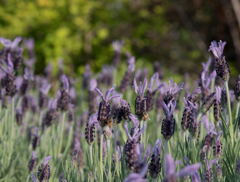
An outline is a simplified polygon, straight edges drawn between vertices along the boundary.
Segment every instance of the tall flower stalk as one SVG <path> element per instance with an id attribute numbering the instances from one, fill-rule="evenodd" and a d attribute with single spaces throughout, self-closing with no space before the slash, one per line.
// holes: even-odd
<path id="1" fill-rule="evenodd" d="M 226 44 L 226 42 L 222 42 L 221 40 L 220 40 L 217 47 L 217 44 L 214 42 L 212 42 L 210 46 L 209 51 L 213 51 L 212 52 L 215 58 L 215 67 L 217 74 L 224 82 L 226 90 L 227 97 L 228 103 L 229 122 L 229 125 L 230 135 L 232 146 L 233 144 L 233 129 L 232 114 L 230 100 L 230 96 L 228 82 L 230 76 L 230 72 L 228 64 L 225 59 L 225 56 L 223 55 L 223 51 Z"/>

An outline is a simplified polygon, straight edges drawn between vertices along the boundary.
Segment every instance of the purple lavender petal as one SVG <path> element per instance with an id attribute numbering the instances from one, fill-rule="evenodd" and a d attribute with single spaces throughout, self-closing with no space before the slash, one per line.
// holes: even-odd
<path id="1" fill-rule="evenodd" d="M 52 156 L 47 156 L 49 157 L 44 157 L 43 163 L 41 164 L 46 165 L 52 158 Z"/>
<path id="2" fill-rule="evenodd" d="M 63 74 L 62 77 L 63 87 L 65 90 L 69 90 L 69 83 L 67 78 L 65 74 Z"/>
<path id="3" fill-rule="evenodd" d="M 213 164 L 219 159 L 217 158 L 213 159 L 215 160 L 210 161 L 208 167 L 211 168 L 212 167 L 212 163 Z"/>
<path id="4" fill-rule="evenodd" d="M 142 97 L 147 87 L 147 79 L 145 77 L 142 87 L 141 91 L 141 95 Z"/>
<path id="5" fill-rule="evenodd" d="M 194 174 L 193 172 L 191 176 L 192 176 L 191 180 L 192 178 L 192 182 L 201 182 L 201 180 L 199 174 L 196 172 L 194 172 Z"/>
<path id="6" fill-rule="evenodd" d="M 165 173 L 167 176 L 171 175 L 175 173 L 175 164 L 172 157 L 171 157 L 169 153 L 166 153 L 165 158 Z"/>
<path id="7" fill-rule="evenodd" d="M 14 69 L 14 68 L 13 64 L 11 60 L 11 56 L 9 52 L 8 57 L 8 64 L 7 69 L 9 73 L 12 73 Z"/>
<path id="8" fill-rule="evenodd" d="M 170 114 L 169 109 L 165 103 L 166 102 L 162 101 L 162 106 L 168 116 Z"/>
<path id="9" fill-rule="evenodd" d="M 142 128 L 139 132 L 137 136 L 134 138 L 137 138 L 143 133 L 146 128 L 146 124 L 144 124 Z"/>
<path id="10" fill-rule="evenodd" d="M 135 93 L 138 94 L 138 87 L 136 82 L 136 78 L 134 78 L 134 83 Z"/>
<path id="11" fill-rule="evenodd" d="M 37 179 L 35 177 L 33 172 L 31 176 L 31 177 L 33 181 L 33 182 L 37 182 Z"/>
<path id="12" fill-rule="evenodd" d="M 103 95 L 99 89 L 95 88 L 95 89 L 99 94 L 101 97 L 104 102 L 105 100 L 105 99 Z"/>
<path id="13" fill-rule="evenodd" d="M 127 124 L 127 121 L 125 121 L 124 126 L 125 131 L 129 139 L 132 140 L 132 136 L 131 138 L 129 131 L 128 130 Z"/>
<path id="14" fill-rule="evenodd" d="M 11 48 L 16 48 L 21 40 L 22 40 L 22 37 L 18 36 L 20 37 L 16 37 L 12 43 Z"/>
<path id="15" fill-rule="evenodd" d="M 137 118 L 132 114 L 130 114 L 129 117 L 132 121 L 134 123 L 134 127 L 138 128 L 139 124 L 139 122 Z"/>
<path id="16" fill-rule="evenodd" d="M 120 97 L 120 95 L 114 95 L 116 96 L 112 96 L 106 101 L 109 102 L 114 98 Z"/>
<path id="17" fill-rule="evenodd" d="M 105 97 L 106 102 L 107 101 L 109 97 L 112 93 L 116 85 L 114 85 L 106 92 Z"/>
<path id="18" fill-rule="evenodd" d="M 209 127 L 209 121 L 208 121 L 206 116 L 204 115 L 202 118 L 202 120 L 206 130 L 207 130 L 208 134 L 210 132 Z"/>
<path id="19" fill-rule="evenodd" d="M 182 169 L 175 175 L 178 177 L 185 176 L 191 174 L 195 172 L 201 167 L 201 163 L 197 163 L 195 164 L 194 164 L 186 166 Z"/>

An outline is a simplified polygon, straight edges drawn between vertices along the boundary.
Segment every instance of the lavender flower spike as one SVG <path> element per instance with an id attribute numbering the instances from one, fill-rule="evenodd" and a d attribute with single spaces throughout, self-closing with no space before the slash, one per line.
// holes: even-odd
<path id="1" fill-rule="evenodd" d="M 102 100 L 99 104 L 98 119 L 98 121 L 101 127 L 103 127 L 107 125 L 109 125 L 110 128 L 111 126 L 112 121 L 111 117 L 110 106 L 110 101 L 114 98 L 119 97 L 119 95 L 115 95 L 111 96 L 112 93 L 115 87 L 115 85 L 113 85 L 113 87 L 108 90 L 105 95 L 105 98 L 99 89 L 95 88 L 95 90 L 99 93 L 102 98 Z"/>
<path id="2" fill-rule="evenodd" d="M 212 51 L 213 55 L 217 58 L 220 59 L 223 55 L 223 51 L 226 44 L 225 40 L 223 43 L 221 40 L 220 40 L 218 44 L 218 47 L 216 43 L 217 42 L 211 42 L 211 43 L 210 47 L 208 51 Z"/>
<path id="3" fill-rule="evenodd" d="M 145 77 L 144 82 L 142 85 L 141 81 L 139 87 L 138 87 L 136 82 L 136 78 L 134 78 L 134 84 L 135 92 L 136 92 L 138 96 L 143 97 L 144 91 L 146 90 L 147 86 L 147 80 Z"/>
<path id="4" fill-rule="evenodd" d="M 159 173 L 160 173 L 162 165 L 161 163 L 160 154 L 161 146 L 162 142 L 161 139 L 157 139 L 157 141 L 156 141 L 152 151 L 151 161 L 149 165 L 149 170 L 150 176 L 154 179 L 156 179 L 157 178 Z"/>
<path id="5" fill-rule="evenodd" d="M 166 178 L 163 179 L 163 182 L 167 182 L 173 180 L 171 181 L 176 181 L 178 176 L 179 177 L 186 176 L 186 175 L 193 174 L 195 172 L 201 167 L 201 163 L 191 164 L 193 165 L 188 165 L 186 166 L 177 173 L 175 172 L 175 168 L 176 162 L 174 162 L 172 157 L 167 153 L 165 157 L 166 160 L 165 165 L 165 174 L 167 175 Z"/>
<path id="6" fill-rule="evenodd" d="M 205 157 L 204 160 L 206 161 L 207 169 L 206 167 L 205 180 L 207 182 L 212 182 L 213 180 L 213 179 L 212 164 L 216 162 L 218 159 L 219 158 L 216 158 L 213 160 L 209 162 L 208 161 Z"/>
<path id="7" fill-rule="evenodd" d="M 50 167 L 48 163 L 51 159 L 53 157 L 51 156 L 47 156 L 49 157 L 44 157 L 43 163 L 41 163 L 41 165 L 38 169 L 38 179 L 41 181 L 45 181 L 49 180 L 50 176 Z"/>
<path id="8" fill-rule="evenodd" d="M 167 104 L 171 101 L 176 100 L 178 96 L 178 94 L 182 88 L 184 84 L 184 82 L 180 83 L 178 87 L 177 84 L 178 83 L 173 83 L 173 81 L 171 77 L 169 80 L 169 92 L 168 90 L 164 97 L 164 99 L 163 99 L 166 104 Z"/>
<path id="9" fill-rule="evenodd" d="M 93 113 L 90 117 L 89 121 L 86 126 L 85 131 L 85 138 L 88 144 L 91 145 L 93 144 L 95 137 L 95 125 L 93 124 L 98 123 L 98 122 L 97 118 L 98 114 L 97 112 L 94 116 Z"/>

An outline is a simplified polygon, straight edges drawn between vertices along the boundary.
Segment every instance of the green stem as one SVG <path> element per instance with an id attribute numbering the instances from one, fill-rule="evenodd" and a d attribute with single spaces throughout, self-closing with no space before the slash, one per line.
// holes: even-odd
<path id="1" fill-rule="evenodd" d="M 102 180 L 99 180 L 103 182 L 103 160 L 102 159 L 103 155 L 102 157 L 103 147 L 103 129 L 101 126 L 101 130 L 100 145 L 100 174 L 101 178 L 100 179 Z"/>
<path id="2" fill-rule="evenodd" d="M 65 117 L 66 113 L 64 112 L 63 111 L 62 116 L 61 128 L 60 137 L 59 150 L 58 154 L 62 153 L 61 152 L 62 145 L 62 141 L 64 133 L 65 123 Z"/>
<path id="3" fill-rule="evenodd" d="M 117 147 L 116 136 L 117 128 L 118 127 L 114 126 L 114 146 L 115 154 L 116 162 L 117 172 L 117 176 L 119 176 L 119 167 L 118 160 L 117 151 Z"/>
<path id="4" fill-rule="evenodd" d="M 225 86 L 227 97 L 228 105 L 228 109 L 229 113 L 228 111 L 229 117 L 229 124 L 230 130 L 229 128 L 230 132 L 230 136 L 232 145 L 233 145 L 233 130 L 232 115 L 230 102 L 230 98 L 229 91 L 228 83 L 229 82 L 225 81 Z"/>
<path id="5" fill-rule="evenodd" d="M 111 149 L 110 143 L 110 139 L 107 139 L 107 145 L 108 159 L 108 181 L 112 182 L 111 181 L 111 162 L 112 156 L 110 151 Z M 117 159 L 117 156 L 116 157 Z"/>
<path id="6" fill-rule="evenodd" d="M 91 168 L 93 163 L 92 152 L 92 145 L 89 145 L 90 157 L 90 167 L 91 165 L 90 169 Z"/>
<path id="7" fill-rule="evenodd" d="M 240 101 L 238 101 L 237 104 L 236 112 L 235 119 L 236 120 L 238 116 L 240 104 Z"/>

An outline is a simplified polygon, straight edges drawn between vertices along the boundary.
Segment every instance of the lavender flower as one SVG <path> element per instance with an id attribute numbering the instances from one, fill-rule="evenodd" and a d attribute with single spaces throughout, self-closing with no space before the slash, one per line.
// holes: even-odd
<path id="1" fill-rule="evenodd" d="M 220 158 L 222 151 L 222 144 L 220 140 L 219 141 L 220 134 L 221 136 L 222 131 L 221 131 L 217 134 L 215 144 L 213 147 L 213 153 L 215 158 Z"/>
<path id="2" fill-rule="evenodd" d="M 201 182 L 201 180 L 199 175 L 195 170 L 195 172 L 191 174 L 191 178 L 192 182 Z"/>
<path id="3" fill-rule="evenodd" d="M 169 140 L 172 136 L 174 134 L 175 126 L 175 118 L 173 116 L 174 110 L 176 105 L 176 101 L 173 101 L 173 104 L 170 100 L 169 107 L 166 105 L 164 101 L 162 101 L 162 106 L 166 114 L 166 115 L 165 119 L 163 119 L 161 131 L 161 133 L 163 136 L 165 140 Z"/>
<path id="4" fill-rule="evenodd" d="M 85 138 L 88 144 L 91 145 L 93 144 L 95 137 L 95 125 L 93 124 L 98 123 L 97 117 L 98 115 L 98 113 L 94 114 L 96 115 L 91 115 L 90 119 L 89 117 L 89 121 L 86 125 L 85 132 Z"/>
<path id="5" fill-rule="evenodd" d="M 215 127 L 214 124 L 214 123 L 208 121 L 205 115 L 202 117 L 202 118 L 204 126 L 208 133 L 205 138 L 203 144 L 203 146 L 207 145 L 208 147 L 208 153 L 210 153 L 211 147 L 213 142 L 214 136 L 214 134 L 217 135 L 217 133 L 213 131 Z M 210 128 L 209 129 L 209 124 L 211 124 Z"/>
<path id="6" fill-rule="evenodd" d="M 6 39 L 2 37 L 0 37 L 0 41 L 4 47 L 0 54 L 2 59 L 5 61 L 9 60 L 8 59 L 8 53 L 9 55 L 10 53 L 13 64 L 14 70 L 17 70 L 21 68 L 23 61 L 23 49 L 18 47 L 18 45 L 22 38 L 20 37 L 16 37 L 13 42 L 9 39 Z"/>
<path id="7" fill-rule="evenodd" d="M 157 141 L 156 141 L 154 146 L 152 152 L 150 163 L 148 167 L 150 175 L 153 179 L 155 179 L 159 176 L 158 175 L 161 171 L 162 164 L 161 163 L 160 152 L 162 143 L 161 139 L 157 139 Z"/>
<path id="8" fill-rule="evenodd" d="M 141 81 L 139 86 L 138 88 L 136 81 L 136 77 L 134 80 L 134 85 L 135 91 L 137 94 L 137 96 L 135 102 L 135 113 L 139 120 L 143 120 L 146 121 L 148 117 L 147 108 L 146 98 L 143 97 L 143 95 L 147 86 L 147 80 L 145 77 L 144 82 L 142 85 Z"/>
<path id="9" fill-rule="evenodd" d="M 102 99 L 102 100 L 99 105 L 98 117 L 97 119 L 101 127 L 103 127 L 107 125 L 111 126 L 112 121 L 110 115 L 111 117 L 110 110 L 110 101 L 114 98 L 118 97 L 120 96 L 116 95 L 110 97 L 110 96 L 112 93 L 115 87 L 115 85 L 107 91 L 105 95 L 105 98 L 99 89 L 95 88 L 95 89 L 100 95 Z"/>
<path id="10" fill-rule="evenodd" d="M 48 110 L 44 119 L 44 123 L 48 126 L 51 126 L 53 123 L 55 119 L 56 115 L 57 99 L 53 100 L 53 99 L 52 97 L 49 101 L 48 106 Z"/>
<path id="11" fill-rule="evenodd" d="M 32 156 L 29 162 L 28 166 L 29 172 L 33 172 L 31 171 L 35 170 L 37 163 L 37 153 L 38 152 L 34 151 L 32 152 Z"/>
<path id="12" fill-rule="evenodd" d="M 124 182 L 147 182 L 147 179 L 144 179 L 145 176 L 147 172 L 148 166 L 146 163 L 144 167 L 143 165 L 142 171 L 139 173 L 134 173 L 134 172 L 130 174 L 127 178 L 124 179 Z"/>
<path id="13" fill-rule="evenodd" d="M 51 156 L 47 156 L 49 157 L 44 157 L 43 163 L 41 163 L 41 165 L 38 169 L 38 179 L 40 182 L 44 181 L 48 181 L 50 177 L 50 167 L 48 163 L 51 159 L 53 157 Z"/>
<path id="14" fill-rule="evenodd" d="M 194 121 L 192 107 L 186 100 L 184 96 L 183 98 L 183 101 L 185 105 L 184 112 L 183 110 L 183 115 L 181 125 L 183 131 L 189 130 L 188 129 L 190 125 L 190 124 L 194 122 L 193 119 Z M 190 101 L 189 102 L 193 105 Z"/>
<path id="15" fill-rule="evenodd" d="M 130 57 L 132 58 L 128 59 L 128 70 L 126 71 L 124 76 L 119 87 L 120 92 L 123 93 L 126 91 L 128 86 L 129 86 L 131 79 L 131 77 L 135 69 L 135 57 Z"/>
<path id="16" fill-rule="evenodd" d="M 114 40 L 116 41 L 113 41 L 112 45 L 114 50 L 114 54 L 112 62 L 113 62 L 114 67 L 115 67 L 119 66 L 121 59 L 121 52 L 124 42 L 124 40 L 118 41 L 119 40 Z"/>
<path id="17" fill-rule="evenodd" d="M 40 140 L 40 136 L 38 134 L 38 127 L 36 127 L 35 130 L 36 131 L 35 134 L 31 134 L 33 135 L 32 139 L 33 137 L 32 142 L 32 146 L 33 150 L 37 150 L 35 149 L 39 146 Z"/>
<path id="18" fill-rule="evenodd" d="M 176 162 L 174 162 L 172 157 L 167 153 L 165 157 L 165 172 L 166 176 L 163 180 L 163 182 L 177 182 L 177 178 L 180 177 L 185 176 L 191 174 L 192 174 L 198 170 L 201 166 L 201 163 L 191 164 L 193 165 L 188 165 L 186 166 L 177 173 L 175 172 L 175 168 Z"/>
<path id="19" fill-rule="evenodd" d="M 206 164 L 206 168 L 205 179 L 206 182 L 212 182 L 213 180 L 212 163 L 213 164 L 219 159 L 217 158 L 216 158 L 213 160 L 209 162 L 208 161 L 205 157 Z"/>
<path id="20" fill-rule="evenodd" d="M 31 82 L 33 79 L 33 72 L 31 71 L 26 67 L 24 70 L 24 74 L 23 78 L 24 78 L 20 88 L 21 95 L 23 95 L 27 94 L 27 93 L 31 87 Z"/>
<path id="21" fill-rule="evenodd" d="M 209 67 L 211 63 L 211 57 L 209 57 L 208 61 L 205 63 L 202 62 L 203 69 L 200 74 L 199 76 L 198 83 L 199 87 L 203 88 L 202 87 L 202 82 L 203 82 L 202 78 L 202 74 L 205 73 L 206 78 L 209 74 Z M 205 77 L 204 78 L 205 80 Z"/>
<path id="22" fill-rule="evenodd" d="M 0 67 L 5 73 L 5 75 L 3 79 L 5 89 L 5 93 L 7 96 L 11 96 L 12 97 L 16 94 L 17 90 L 16 88 L 15 77 L 13 71 L 14 71 L 13 66 L 13 64 L 11 60 L 11 56 L 12 55 L 8 54 L 8 64 L 7 64 L 2 60 L 0 60 L 0 62 L 4 64 L 6 68 L 5 70 L 1 64 Z"/>
<path id="23" fill-rule="evenodd" d="M 140 125 L 138 120 L 132 113 L 129 117 L 132 121 L 134 125 L 134 126 L 135 127 L 131 128 L 130 134 L 132 137 L 137 130 L 139 133 L 140 128 Z M 141 140 L 141 136 L 139 136 L 137 140 L 137 143 L 140 143 Z"/>
<path id="24" fill-rule="evenodd" d="M 177 100 L 178 94 L 182 88 L 184 84 L 184 82 L 180 83 L 178 87 L 176 82 L 175 84 L 174 82 L 174 87 L 173 85 L 173 81 L 171 77 L 169 80 L 169 91 L 167 91 L 167 93 L 165 95 L 163 100 L 166 104 L 167 106 L 171 100 L 172 101 Z"/>
<path id="25" fill-rule="evenodd" d="M 190 101 L 192 104 L 193 102 L 194 106 L 197 106 L 196 100 L 197 96 L 197 94 L 201 93 L 201 88 L 199 87 L 194 90 L 193 91 L 187 98 L 188 105 Z"/>
<path id="26" fill-rule="evenodd" d="M 16 121 L 19 126 L 22 125 L 22 121 L 23 115 L 22 108 L 20 105 L 19 109 L 16 109 Z"/>
<path id="27" fill-rule="evenodd" d="M 216 71 L 215 70 L 209 75 L 211 76 L 207 77 L 206 72 L 202 72 L 202 90 L 201 94 L 202 92 L 202 96 L 201 99 L 203 103 L 206 99 L 207 99 L 210 94 L 210 90 L 209 87 L 212 80 L 213 79 L 214 79 L 216 75 Z"/>
<path id="28" fill-rule="evenodd" d="M 234 94 L 237 101 L 240 101 L 240 74 L 237 80 L 236 79 L 236 84 L 234 90 Z"/>
<path id="29" fill-rule="evenodd" d="M 143 142 L 140 148 L 139 144 L 137 144 L 135 150 L 136 150 L 137 158 L 138 158 L 135 164 L 135 166 L 133 172 L 140 173 L 145 165 L 147 161 L 147 159 L 151 151 L 151 147 L 149 143 L 145 154 L 144 157 L 143 154 L 144 146 Z M 142 160 L 142 155 L 143 156 L 143 158 Z M 146 176 L 145 177 L 146 179 Z"/>
<path id="30" fill-rule="evenodd" d="M 211 50 L 215 58 L 215 68 L 218 76 L 224 81 L 228 81 L 230 72 L 228 64 L 225 60 L 225 56 L 223 56 L 223 51 L 226 44 L 226 42 L 222 42 L 221 39 L 218 44 L 218 47 L 216 43 L 212 42 L 210 47 L 209 50 L 210 52 Z"/>
<path id="31" fill-rule="evenodd" d="M 128 169 L 133 170 L 135 166 L 135 164 L 137 160 L 137 155 L 135 151 L 136 147 L 137 144 L 140 136 L 146 128 L 146 127 L 145 123 L 140 132 L 138 128 L 137 128 L 132 136 L 130 134 L 127 127 L 127 120 L 124 124 L 124 128 L 127 134 L 128 138 L 128 139 L 124 147 L 124 149 L 126 156 L 125 161 L 126 159 L 126 165 Z"/>
<path id="32" fill-rule="evenodd" d="M 126 101 L 120 98 L 120 107 L 119 107 L 116 109 L 115 110 L 113 120 L 116 120 L 116 123 L 118 124 L 122 121 L 122 117 L 125 120 L 130 121 L 131 109 L 130 104 Z"/>
<path id="33" fill-rule="evenodd" d="M 90 70 L 90 66 L 91 65 L 87 64 L 85 66 L 85 71 L 83 75 L 83 81 L 82 85 L 83 89 L 86 89 L 87 87 L 89 78 L 92 76 L 92 72 Z"/>
<path id="34" fill-rule="evenodd" d="M 69 83 L 67 78 L 64 74 L 62 77 L 63 87 L 60 92 L 59 90 L 58 93 L 59 96 L 57 106 L 61 111 L 67 111 L 68 109 L 68 104 L 70 103 L 69 88 Z"/>
<path id="35" fill-rule="evenodd" d="M 216 167 L 216 176 L 219 182 L 221 180 L 222 176 L 222 170 L 219 164 L 217 163 L 215 163 Z"/>
<path id="36" fill-rule="evenodd" d="M 44 81 L 43 82 L 40 89 L 39 95 L 39 99 L 38 101 L 40 110 L 41 109 L 45 109 L 43 108 L 47 107 L 48 103 L 48 100 L 47 95 L 51 87 L 51 84 L 48 84 L 46 80 Z"/>
<path id="37" fill-rule="evenodd" d="M 158 73 L 155 73 L 151 78 L 149 83 L 146 95 L 147 101 L 147 112 L 151 112 L 149 111 L 153 110 L 154 98 L 156 91 L 160 89 L 163 85 L 164 84 L 160 84 L 159 77 Z"/>

